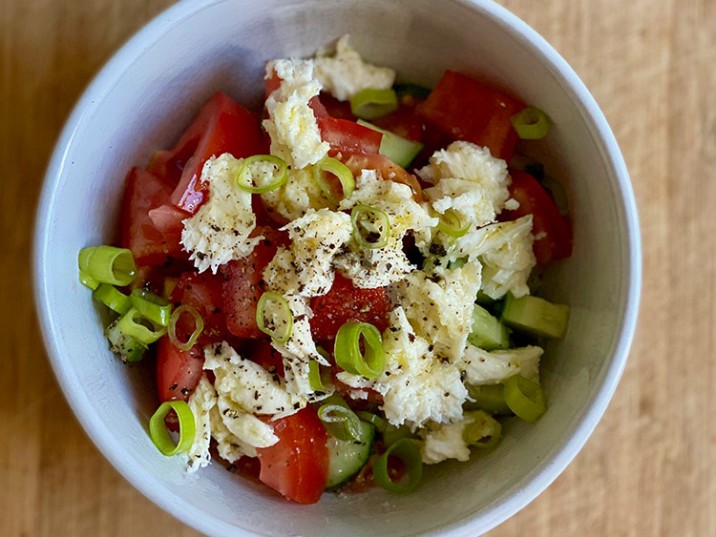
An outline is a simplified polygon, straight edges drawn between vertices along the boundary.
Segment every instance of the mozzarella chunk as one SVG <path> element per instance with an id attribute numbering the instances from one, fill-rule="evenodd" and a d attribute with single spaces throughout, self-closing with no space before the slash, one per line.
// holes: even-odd
<path id="1" fill-rule="evenodd" d="M 236 187 L 234 181 L 242 161 L 237 159 L 226 153 L 217 158 L 212 157 L 206 162 L 201 175 L 201 181 L 209 183 L 209 198 L 192 217 L 184 220 L 181 242 L 200 273 L 210 268 L 214 274 L 218 267 L 233 259 L 240 259 L 248 255 L 263 236 L 249 237 L 256 225 L 256 219 L 251 206 L 251 194 Z"/>
<path id="2" fill-rule="evenodd" d="M 444 362 L 436 357 L 431 351 L 429 342 L 415 333 L 402 308 L 398 307 L 390 315 L 390 324 L 383 337 L 383 343 L 386 356 L 386 368 L 379 378 L 372 382 L 364 377 L 343 372 L 337 375 L 338 379 L 353 388 L 361 388 L 370 387 L 383 395 L 384 401 L 382 408 L 388 421 L 395 426 L 407 425 L 414 430 L 421 427 L 428 422 L 446 423 L 458 420 L 462 415 L 462 405 L 467 397 L 467 391 L 461 380 L 460 370 L 453 364 Z"/>
<path id="3" fill-rule="evenodd" d="M 382 248 L 363 248 L 354 239 L 349 242 L 349 251 L 336 257 L 335 266 L 359 288 L 375 288 L 389 285 L 402 279 L 415 270 L 415 266 L 411 264 L 403 250 L 403 238 L 409 230 L 417 232 L 430 228 L 437 224 L 437 219 L 430 216 L 423 206 L 414 201 L 412 191 L 409 186 L 380 178 L 377 170 L 363 170 L 356 180 L 356 187 L 351 196 L 340 203 L 340 210 L 350 210 L 356 205 L 366 205 L 384 211 L 390 223 L 390 234 L 387 245 Z"/>
<path id="4" fill-rule="evenodd" d="M 467 262 L 462 267 L 452 270 L 437 268 L 432 276 L 419 270 L 414 272 L 390 288 L 391 295 L 403 308 L 416 333 L 431 343 L 437 356 L 454 361 L 461 356 L 472 328 L 472 313 L 475 299 L 481 284 L 481 268 L 479 264 Z"/>
<path id="5" fill-rule="evenodd" d="M 463 222 L 470 223 L 473 228 L 493 221 L 502 209 L 509 197 L 508 185 L 510 181 L 505 161 L 492 157 L 489 150 L 465 141 L 457 141 L 452 143 L 445 149 L 436 152 L 431 156 L 429 164 L 417 172 L 422 179 L 435 185 L 422 191 L 435 211 L 443 215 L 450 208 L 459 215 Z"/>
<path id="6" fill-rule="evenodd" d="M 506 350 L 486 351 L 472 345 L 468 345 L 458 365 L 465 373 L 465 381 L 473 385 L 494 384 L 499 383 L 512 376 L 519 374 L 531 380 L 539 382 L 539 368 L 540 358 L 543 353 L 543 348 L 536 346 L 529 346 Z"/>
<path id="7" fill-rule="evenodd" d="M 421 453 L 422 461 L 426 464 L 436 464 L 448 459 L 456 459 L 463 462 L 469 460 L 470 452 L 469 446 L 465 442 L 463 436 L 467 417 L 457 422 L 445 424 L 431 424 L 420 433 L 423 440 L 421 448 Z"/>
<path id="8" fill-rule="evenodd" d="M 189 407 L 194 417 L 196 430 L 194 440 L 189 450 L 185 455 L 187 459 L 187 472 L 190 473 L 194 472 L 210 463 L 211 457 L 209 450 L 212 433 L 210 417 L 210 413 L 217 403 L 217 397 L 214 388 L 204 374 L 198 384 L 194 392 L 188 400 Z"/>
<path id="9" fill-rule="evenodd" d="M 279 87 L 268 97 L 265 104 L 269 117 L 262 122 L 271 139 L 271 154 L 281 157 L 293 167 L 300 169 L 317 162 L 327 155 L 329 144 L 323 141 L 314 113 L 309 104 L 310 100 L 319 94 L 322 85 L 314 78 L 314 65 L 312 60 L 281 59 L 267 63 L 267 79 L 277 75 L 281 80 Z"/>
<path id="10" fill-rule="evenodd" d="M 329 201 L 313 177 L 313 171 L 309 168 L 288 170 L 287 182 L 279 188 L 261 195 L 265 206 L 268 213 L 276 213 L 287 220 L 291 221 L 300 218 L 310 209 L 317 210 L 331 205 Z"/>
<path id="11" fill-rule="evenodd" d="M 347 100 L 362 90 L 367 88 L 382 89 L 387 89 L 392 87 L 395 80 L 395 72 L 391 69 L 377 66 L 364 62 L 358 53 L 349 44 L 349 35 L 344 35 L 336 42 L 336 51 L 334 56 L 318 56 L 314 59 L 315 65 L 315 75 L 325 90 L 341 101 Z"/>

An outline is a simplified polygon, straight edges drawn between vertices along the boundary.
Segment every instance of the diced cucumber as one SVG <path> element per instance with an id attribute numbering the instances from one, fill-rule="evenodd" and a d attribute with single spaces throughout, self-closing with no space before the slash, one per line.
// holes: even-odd
<path id="1" fill-rule="evenodd" d="M 472 330 L 467 339 L 471 344 L 489 351 L 497 349 L 505 349 L 509 347 L 509 331 L 498 319 L 494 317 L 484 308 L 479 305 L 475 304 L 473 309 L 472 324 Z"/>
<path id="2" fill-rule="evenodd" d="M 423 144 L 404 138 L 386 130 L 380 128 L 368 122 L 359 119 L 357 123 L 361 125 L 377 131 L 383 133 L 379 153 L 387 157 L 392 161 L 405 169 L 413 161 L 423 148 Z"/>
<path id="3" fill-rule="evenodd" d="M 464 404 L 464 408 L 468 410 L 483 410 L 493 414 L 505 415 L 512 414 L 505 401 L 504 394 L 504 388 L 502 384 L 478 385 L 466 384 L 466 386 L 469 396 L 474 401 L 468 401 Z"/>
<path id="4" fill-rule="evenodd" d="M 508 294 L 501 317 L 502 321 L 509 326 L 517 330 L 521 330 L 539 336 L 543 336 L 551 338 L 562 338 L 566 332 L 569 315 L 569 305 L 555 304 L 541 298 L 529 295 L 518 298 Z"/>
<path id="5" fill-rule="evenodd" d="M 405 83 L 401 84 L 395 84 L 394 89 L 398 97 L 402 97 L 407 96 L 413 97 L 417 99 L 423 100 L 427 99 L 431 91 L 431 89 L 418 85 L 410 83 Z"/>
<path id="6" fill-rule="evenodd" d="M 329 435 L 327 444 L 329 457 L 328 474 L 326 489 L 333 488 L 343 484 L 353 477 L 368 461 L 373 451 L 374 446 L 375 428 L 373 424 L 361 420 L 359 440 L 352 441 L 344 441 Z"/>

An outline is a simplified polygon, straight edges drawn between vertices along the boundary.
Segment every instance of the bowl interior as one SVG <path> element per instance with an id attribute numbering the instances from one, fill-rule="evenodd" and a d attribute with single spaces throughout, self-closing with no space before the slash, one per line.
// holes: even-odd
<path id="1" fill-rule="evenodd" d="M 553 480 L 580 448 L 603 411 L 622 369 L 633 327 L 638 289 L 638 242 L 633 200 L 621 156 L 596 105 L 571 70 L 536 34 L 496 5 L 484 2 L 442 2 L 439 11 L 431 0 L 373 0 L 320 2 L 310 1 L 227 0 L 199 3 L 180 2 L 144 29 L 114 57 L 83 96 L 62 137 L 49 170 L 39 214 L 36 248 L 37 297 L 49 353 L 62 388 L 87 431 L 113 464 L 148 497 L 184 521 L 210 534 L 331 535 L 341 534 L 392 535 L 438 532 L 475 535 L 492 527 L 521 508 Z M 81 247 L 108 242 L 113 239 L 124 176 L 132 165 L 145 165 L 154 149 L 170 147 L 202 103 L 219 88 L 251 107 L 261 102 L 263 63 L 270 58 L 307 55 L 346 32 L 352 34 L 352 43 L 369 61 L 397 68 L 401 79 L 432 86 L 446 67 L 481 75 L 545 110 L 555 122 L 548 142 L 535 148 L 567 186 L 571 200 L 575 242 L 573 258 L 552 268 L 545 278 L 545 295 L 573 307 L 569 330 L 564 342 L 549 346 L 542 377 L 550 402 L 549 410 L 535 426 L 511 423 L 500 450 L 469 463 L 446 463 L 430 469 L 424 486 L 411 496 L 392 496 L 380 490 L 348 497 L 329 494 L 316 506 L 294 506 L 248 480 L 237 478 L 217 464 L 187 479 L 179 460 L 162 458 L 147 437 L 146 424 L 155 407 L 151 373 L 146 366 L 126 368 L 109 352 L 101 330 L 101 314 L 77 279 L 76 256 Z"/>

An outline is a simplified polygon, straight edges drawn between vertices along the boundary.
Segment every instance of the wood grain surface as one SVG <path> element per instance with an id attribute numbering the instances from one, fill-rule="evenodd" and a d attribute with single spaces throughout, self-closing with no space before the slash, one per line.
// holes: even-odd
<path id="1" fill-rule="evenodd" d="M 640 213 L 644 251 L 643 293 L 638 331 L 625 374 L 606 415 L 582 452 L 549 489 L 520 513 L 488 534 L 492 537 L 513 536 L 716 536 L 716 364 L 714 331 L 716 323 L 716 0 L 501 0 L 503 4 L 539 31 L 571 64 L 599 101 L 622 147 L 632 178 Z M 59 390 L 43 349 L 34 312 L 30 279 L 30 251 L 35 207 L 48 157 L 67 114 L 94 73 L 128 37 L 172 1 L 168 0 L 0 0 L 0 162 L 3 171 L 0 198 L 0 340 L 7 344 L 0 361 L 0 536 L 112 536 L 197 535 L 143 498 L 113 470 L 84 435 Z"/>

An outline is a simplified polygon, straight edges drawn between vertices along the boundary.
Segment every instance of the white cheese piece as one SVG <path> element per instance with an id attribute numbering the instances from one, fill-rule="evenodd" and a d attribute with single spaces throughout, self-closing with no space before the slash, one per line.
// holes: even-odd
<path id="1" fill-rule="evenodd" d="M 467 397 L 467 391 L 461 380 L 460 371 L 455 365 L 438 359 L 430 350 L 429 342 L 417 335 L 411 326 L 402 308 L 398 307 L 390 315 L 390 324 L 383 337 L 383 342 L 386 355 L 386 369 L 376 381 L 370 381 L 364 377 L 343 372 L 337 375 L 338 379 L 353 388 L 371 388 L 383 395 L 384 401 L 382 408 L 388 421 L 395 426 L 407 425 L 414 430 L 421 427 L 428 422 L 446 423 L 458 420 L 462 417 L 462 405 Z"/>
<path id="2" fill-rule="evenodd" d="M 279 188 L 261 195 L 268 214 L 275 213 L 290 221 L 300 218 L 310 209 L 316 210 L 330 206 L 330 202 L 313 177 L 313 171 L 309 168 L 288 170 L 287 182 Z"/>
<path id="3" fill-rule="evenodd" d="M 226 153 L 217 158 L 212 157 L 206 163 L 202 171 L 201 180 L 209 183 L 209 198 L 192 217 L 184 220 L 181 243 L 188 252 L 198 271 L 202 272 L 210 268 L 214 274 L 219 267 L 233 259 L 240 259 L 248 255 L 263 236 L 249 237 L 257 224 L 251 205 L 251 194 L 235 187 L 234 180 L 242 161 Z"/>
<path id="4" fill-rule="evenodd" d="M 414 272 L 390 288 L 390 292 L 396 302 L 402 306 L 416 333 L 431 343 L 437 356 L 454 361 L 461 356 L 472 328 L 472 313 L 475 299 L 481 284 L 481 270 L 479 264 L 467 261 L 462 267 L 452 270 L 437 268 L 432 276 L 419 270 Z"/>
<path id="5" fill-rule="evenodd" d="M 209 451 L 210 441 L 212 435 L 210 417 L 210 413 L 217 403 L 217 397 L 214 388 L 204 374 L 198 384 L 194 392 L 190 397 L 188 403 L 190 409 L 194 417 L 196 430 L 194 440 L 189 450 L 185 455 L 187 459 L 187 473 L 192 473 L 203 467 L 207 466 L 211 460 L 211 456 Z"/>
<path id="6" fill-rule="evenodd" d="M 382 248 L 363 248 L 354 240 L 348 241 L 349 251 L 344 254 L 336 256 L 335 266 L 359 288 L 373 288 L 386 286 L 401 280 L 415 269 L 403 251 L 403 238 L 409 230 L 416 232 L 430 228 L 437 224 L 437 219 L 430 216 L 423 206 L 414 201 L 412 191 L 409 186 L 380 178 L 379 173 L 375 170 L 363 170 L 356 180 L 356 187 L 351 196 L 340 203 L 340 210 L 350 210 L 356 205 L 366 205 L 384 211 L 390 223 L 390 233 L 388 244 Z"/>
<path id="7" fill-rule="evenodd" d="M 370 88 L 379 89 L 388 89 L 393 86 L 395 79 L 395 71 L 385 67 L 380 67 L 364 62 L 358 53 L 349 44 L 349 35 L 344 35 L 336 42 L 336 51 L 334 56 L 318 56 L 314 59 L 315 67 L 315 76 L 321 83 L 324 89 L 341 101 L 347 100 L 362 90 Z"/>
<path id="8" fill-rule="evenodd" d="M 537 346 L 533 346 L 504 350 L 486 351 L 472 345 L 468 345 L 461 359 L 458 363 L 458 367 L 465 372 L 465 382 L 473 385 L 492 384 L 499 383 L 512 376 L 519 374 L 531 380 L 539 382 L 539 368 L 540 358 L 543 353 L 543 349 Z"/>
<path id="9" fill-rule="evenodd" d="M 269 118 L 262 122 L 271 139 L 271 154 L 281 157 L 293 167 L 300 169 L 316 163 L 326 156 L 330 146 L 327 142 L 322 141 L 320 130 L 313 111 L 309 105 L 309 101 L 320 93 L 321 85 L 314 77 L 314 65 L 312 60 L 281 59 L 269 62 L 267 66 L 267 80 L 277 74 L 281 81 L 279 87 L 269 95 L 265 103 Z"/>
<path id="10" fill-rule="evenodd" d="M 235 438 L 239 440 L 239 445 L 249 446 L 251 448 L 264 448 L 278 443 L 278 437 L 274 434 L 272 425 L 266 423 L 244 409 L 227 395 L 221 394 L 218 397 L 217 406 L 223 422 L 226 428 Z"/>
<path id="11" fill-rule="evenodd" d="M 470 223 L 473 228 L 493 221 L 501 211 L 509 197 L 508 185 L 510 181 L 505 161 L 492 157 L 489 150 L 465 141 L 457 141 L 452 143 L 445 149 L 435 152 L 430 159 L 430 163 L 417 172 L 426 181 L 436 185 L 423 190 L 423 194 L 431 203 L 433 209 L 442 215 L 449 209 L 455 211 L 465 223 Z"/>
<path id="12" fill-rule="evenodd" d="M 456 459 L 463 462 L 469 460 L 470 454 L 470 450 L 463 438 L 463 433 L 466 423 L 465 419 L 453 423 L 443 424 L 432 424 L 420 432 L 423 442 L 421 448 L 421 453 L 422 461 L 426 464 L 436 464 L 448 459 Z"/>
<path id="13" fill-rule="evenodd" d="M 225 424 L 218 406 L 214 406 L 211 410 L 210 415 L 212 436 L 216 443 L 217 452 L 222 459 L 232 463 L 244 456 L 254 457 L 257 456 L 256 448 L 245 443 L 231 433 Z"/>
<path id="14" fill-rule="evenodd" d="M 530 293 L 527 281 L 532 270 L 536 263 L 532 247 L 533 239 L 532 232 L 532 215 L 526 215 L 516 220 L 488 225 L 470 232 L 456 240 L 450 252 L 450 256 L 453 260 L 467 255 L 471 260 L 478 259 L 483 265 L 481 290 L 491 298 L 498 299 L 504 296 L 509 290 L 516 298 Z"/>

